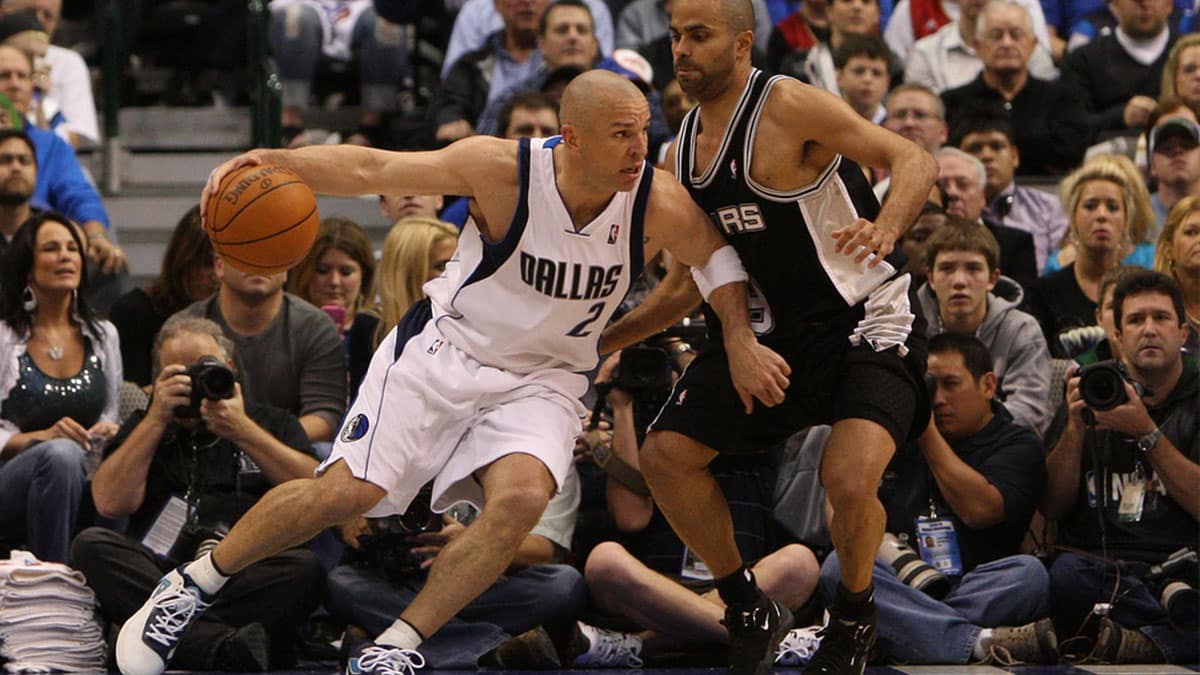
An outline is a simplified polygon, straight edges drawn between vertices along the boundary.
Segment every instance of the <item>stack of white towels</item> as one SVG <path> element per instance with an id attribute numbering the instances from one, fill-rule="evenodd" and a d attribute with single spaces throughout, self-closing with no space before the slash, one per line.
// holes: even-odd
<path id="1" fill-rule="evenodd" d="M 96 616 L 94 592 L 86 585 L 84 575 L 63 564 L 43 562 L 27 551 L 15 550 L 8 560 L 0 560 L 0 653 L 6 671 L 12 673 L 35 673 L 57 671 L 104 671 L 106 650 L 101 628 Z"/>

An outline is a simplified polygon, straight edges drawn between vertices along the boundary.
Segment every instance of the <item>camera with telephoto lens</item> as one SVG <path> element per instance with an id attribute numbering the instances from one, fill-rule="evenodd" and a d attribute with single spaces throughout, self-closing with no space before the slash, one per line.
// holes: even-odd
<path id="1" fill-rule="evenodd" d="M 1151 567 L 1144 581 L 1159 599 L 1172 626 L 1181 631 L 1191 632 L 1200 627 L 1200 592 L 1195 585 L 1200 574 L 1197 551 L 1189 548 L 1183 548 L 1176 551 L 1160 564 Z"/>
<path id="2" fill-rule="evenodd" d="M 198 559 L 210 551 L 225 538 L 229 530 L 228 526 L 222 523 L 214 525 L 204 525 L 189 523 L 183 527 L 167 555 L 168 559 L 175 565 L 186 563 Z"/>
<path id="3" fill-rule="evenodd" d="M 368 532 L 358 537 L 360 548 L 357 553 L 347 552 L 359 562 L 380 569 L 386 578 L 396 581 L 407 579 L 423 572 L 420 567 L 425 557 L 413 554 L 411 536 L 425 532 L 439 532 L 443 525 L 443 515 L 433 512 L 431 505 L 432 483 L 426 483 L 403 514 L 368 519 Z"/>
<path id="4" fill-rule="evenodd" d="M 188 367 L 185 373 L 191 380 L 191 401 L 189 405 L 177 405 L 173 412 L 176 417 L 185 418 L 198 418 L 201 402 L 206 399 L 211 400 L 229 399 L 233 397 L 235 380 L 233 372 L 215 356 L 207 355 Z"/>
<path id="5" fill-rule="evenodd" d="M 941 600 L 948 594 L 951 588 L 950 580 L 942 573 L 927 563 L 910 547 L 895 535 L 886 532 L 879 550 L 879 557 L 893 568 L 901 582 L 936 599 Z"/>
<path id="6" fill-rule="evenodd" d="M 1139 398 L 1144 397 L 1147 393 L 1144 387 L 1131 378 L 1120 363 L 1115 360 L 1105 360 L 1083 366 L 1078 372 L 1080 396 L 1090 409 L 1098 411 L 1108 411 L 1129 401 L 1124 385 L 1127 381 L 1132 385 Z"/>

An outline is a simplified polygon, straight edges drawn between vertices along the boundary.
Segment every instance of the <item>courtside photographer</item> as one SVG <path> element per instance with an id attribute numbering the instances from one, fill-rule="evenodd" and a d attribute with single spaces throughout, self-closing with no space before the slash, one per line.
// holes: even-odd
<path id="1" fill-rule="evenodd" d="M 98 599 L 105 619 L 119 625 L 130 618 L 166 571 L 189 562 L 211 548 L 275 484 L 310 476 L 317 465 L 300 421 L 288 411 L 245 402 L 233 368 L 233 347 L 218 325 L 206 319 L 183 317 L 168 321 L 157 337 L 154 351 L 158 372 L 148 409 L 133 413 L 112 442 L 91 486 L 98 513 L 113 520 L 128 517 L 126 535 L 96 526 L 78 534 L 71 547 L 71 563 L 85 574 Z M 322 595 L 324 572 L 315 555 L 306 548 L 294 548 L 233 575 L 226 590 L 182 640 L 170 664 L 177 669 L 252 672 L 294 665 L 296 636 Z M 187 613 L 212 600 L 184 593 L 175 599 L 175 611 Z"/>
<path id="2" fill-rule="evenodd" d="M 688 665 L 715 666 L 726 662 L 727 631 L 722 623 L 725 607 L 714 588 L 712 576 L 704 562 L 679 539 L 652 498 L 640 471 L 639 448 L 647 427 L 670 394 L 676 377 L 696 356 L 690 342 L 700 339 L 704 324 L 686 323 L 677 325 L 639 345 L 622 350 L 604 361 L 594 381 L 601 399 L 592 416 L 598 418 L 606 401 L 611 410 L 611 431 L 596 429 L 584 434 L 584 452 L 603 471 L 606 512 L 617 530 L 587 552 L 585 573 L 595 610 L 580 624 L 571 644 L 561 646 L 563 667 L 624 667 Z M 730 500 L 733 536 L 767 594 L 792 609 L 804 606 L 815 590 L 819 566 L 811 549 L 794 542 L 771 517 L 777 468 L 773 453 L 718 457 L 709 465 L 720 489 Z M 810 631 L 792 630 L 775 653 L 794 657 L 815 648 Z"/>
<path id="3" fill-rule="evenodd" d="M 1055 633 L 1048 617 L 1048 576 L 1040 560 L 1020 553 L 1020 544 L 1036 507 L 1044 479 L 1042 442 L 1032 430 L 1017 424 L 996 396 L 998 387 L 991 353 L 977 337 L 946 331 L 930 338 L 927 375 L 932 415 L 927 428 L 915 442 L 901 446 L 885 470 L 878 494 L 887 516 L 887 532 L 875 560 L 872 576 L 882 655 L 907 664 L 1052 663 L 1057 660 Z M 841 575 L 838 553 L 828 556 L 821 570 L 822 594 L 832 599 Z"/>
<path id="4" fill-rule="evenodd" d="M 1198 656 L 1195 609 L 1197 520 L 1200 515 L 1200 389 L 1196 363 L 1184 361 L 1180 350 L 1189 333 L 1179 284 L 1161 273 L 1142 270 L 1128 275 L 1116 284 L 1111 302 L 1121 361 L 1101 362 L 1068 374 L 1067 391 L 1068 424 L 1047 458 L 1048 483 L 1043 509 L 1047 519 L 1058 519 L 1063 551 L 1050 570 L 1055 622 L 1066 653 L 1110 663 L 1194 663 Z"/>

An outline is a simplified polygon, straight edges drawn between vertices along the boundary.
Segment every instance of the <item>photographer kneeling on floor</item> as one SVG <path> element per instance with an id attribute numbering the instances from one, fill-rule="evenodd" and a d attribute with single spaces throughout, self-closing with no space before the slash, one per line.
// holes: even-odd
<path id="1" fill-rule="evenodd" d="M 1017 553 L 1044 482 L 1042 443 L 1032 431 L 1017 425 L 996 397 L 996 381 L 991 354 L 975 336 L 943 332 L 929 341 L 928 369 L 933 417 L 918 441 L 899 448 L 884 474 L 878 494 L 887 515 L 887 532 L 872 571 L 881 646 L 890 658 L 903 663 L 934 664 L 1053 662 L 1056 657 L 1055 636 L 1048 615 L 1048 575 L 1040 560 Z M 821 570 L 821 592 L 830 600 L 841 577 L 837 553 L 829 555 Z"/>
<path id="2" fill-rule="evenodd" d="M 233 346 L 215 323 L 206 319 L 183 317 L 168 321 L 157 337 L 154 350 L 158 373 L 148 410 L 132 414 L 109 447 L 91 485 L 98 513 L 111 519 L 129 517 L 128 535 L 96 526 L 78 534 L 71 547 L 71 565 L 83 572 L 95 592 L 105 619 L 119 625 L 137 610 L 165 571 L 190 561 L 211 548 L 254 503 L 274 485 L 293 479 L 310 477 L 317 464 L 301 423 L 288 411 L 244 402 L 233 371 Z M 325 574 L 316 556 L 306 549 L 292 549 L 234 574 L 222 595 L 183 638 L 170 664 L 173 669 L 246 672 L 288 667 L 295 663 L 295 637 L 321 597 Z M 183 614 L 198 610 L 198 598 L 181 593 L 173 609 Z"/>
<path id="3" fill-rule="evenodd" d="M 1195 361 L 1184 361 L 1180 350 L 1188 335 L 1182 292 L 1175 281 L 1163 274 L 1144 270 L 1129 274 L 1116 283 L 1111 302 L 1121 360 L 1093 363 L 1070 374 L 1067 385 L 1068 424 L 1046 460 L 1048 480 L 1043 511 L 1048 519 L 1059 519 L 1059 539 L 1069 548 L 1051 566 L 1052 602 L 1057 626 L 1064 637 L 1080 634 L 1084 648 L 1068 650 L 1096 661 L 1119 663 L 1194 663 L 1198 657 L 1196 594 L 1197 578 L 1196 554 L 1197 524 L 1200 515 L 1200 383 Z"/>

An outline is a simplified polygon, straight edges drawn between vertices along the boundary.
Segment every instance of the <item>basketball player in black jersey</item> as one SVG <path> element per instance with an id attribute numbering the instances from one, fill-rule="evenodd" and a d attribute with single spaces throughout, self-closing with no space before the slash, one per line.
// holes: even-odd
<path id="1" fill-rule="evenodd" d="M 730 386 L 724 353 L 718 348 L 701 354 L 687 370 L 651 428 L 641 452 L 641 466 L 656 501 L 684 542 L 707 563 L 726 608 L 732 674 L 765 673 L 771 666 L 775 646 L 791 626 L 791 614 L 761 594 L 735 547 L 728 507 L 706 467 L 718 453 L 760 452 L 810 424 L 833 424 L 820 471 L 832 508 L 831 534 L 844 574 L 820 648 L 807 673 L 862 673 L 875 636 L 871 568 L 885 527 L 885 513 L 875 494 L 883 471 L 898 445 L 926 429 L 929 403 L 924 388 L 925 332 L 912 285 L 893 244 L 916 217 L 937 176 L 937 163 L 920 147 L 861 118 L 839 98 L 785 76 L 771 78 L 751 67 L 753 11 L 749 0 L 673 0 L 670 27 L 677 80 L 701 104 L 688 115 L 668 155 L 681 182 L 736 249 L 751 277 L 753 325 L 761 341 L 788 359 L 793 374 L 782 405 L 756 408 Z M 683 268 L 677 267 L 644 304 L 607 330 L 601 349 L 612 351 L 668 326 L 696 305 L 700 298 Z M 857 162 L 890 170 L 894 179 L 887 204 L 880 209 Z"/>

